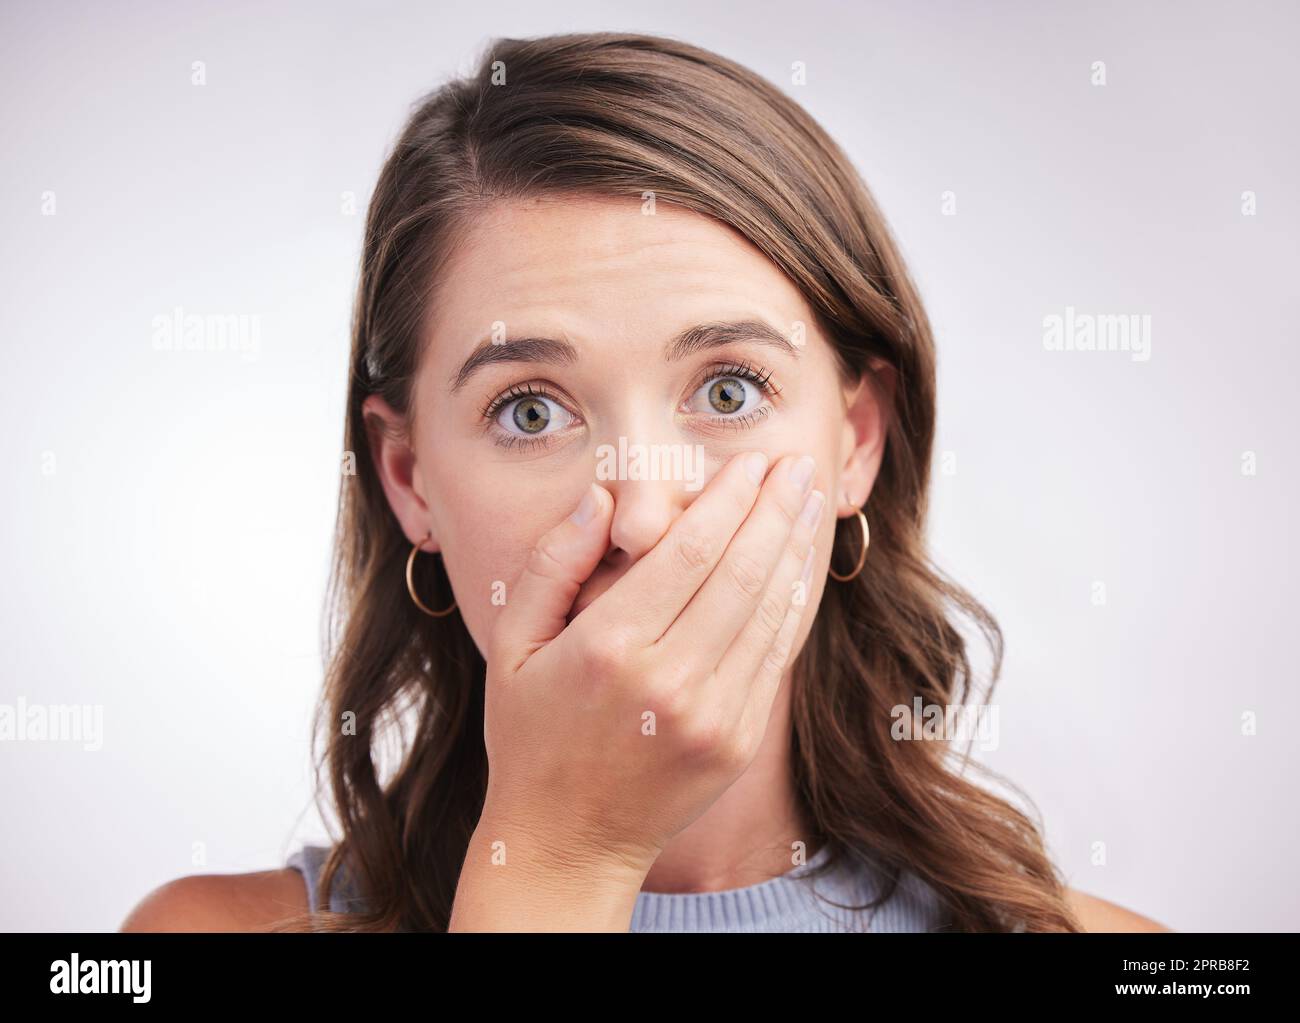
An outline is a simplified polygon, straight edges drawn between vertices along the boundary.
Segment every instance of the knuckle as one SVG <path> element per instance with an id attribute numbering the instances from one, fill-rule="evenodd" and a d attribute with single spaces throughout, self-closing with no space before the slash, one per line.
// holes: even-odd
<path id="1" fill-rule="evenodd" d="M 793 529 L 797 522 L 804 500 L 803 496 L 795 500 L 784 496 L 781 500 L 775 502 L 784 521 L 784 525 L 789 529 Z"/>
<path id="2" fill-rule="evenodd" d="M 766 582 L 766 573 L 764 567 L 757 559 L 746 553 L 737 551 L 727 559 L 729 578 L 742 597 L 751 598 L 757 595 Z"/>
<path id="3" fill-rule="evenodd" d="M 554 540 L 548 535 L 542 537 L 534 547 L 529 556 L 527 568 L 530 573 L 548 579 L 567 579 L 567 568 L 553 548 Z"/>
<path id="4" fill-rule="evenodd" d="M 691 762 L 700 765 L 724 764 L 732 750 L 732 737 L 730 729 L 718 713 L 697 713 L 681 723 L 680 730 L 684 752 Z"/>
<path id="5" fill-rule="evenodd" d="M 776 673 L 783 671 L 789 658 L 793 642 L 792 637 L 780 636 L 765 655 L 761 671 Z"/>
<path id="6" fill-rule="evenodd" d="M 656 684 L 652 700 L 658 709 L 658 716 L 672 727 L 680 731 L 689 724 L 692 716 L 693 705 L 689 697 L 689 690 L 686 685 L 678 684 L 673 678 L 660 678 Z"/>
<path id="7" fill-rule="evenodd" d="M 619 630 L 605 630 L 586 639 L 582 647 L 582 663 L 588 673 L 603 676 L 618 674 L 626 670 L 633 651 L 630 636 Z"/>
<path id="8" fill-rule="evenodd" d="M 755 497 L 749 490 L 737 488 L 731 488 L 728 493 L 738 520 L 743 520 L 749 513 L 754 505 Z"/>
<path id="9" fill-rule="evenodd" d="M 748 767 L 756 754 L 756 750 L 745 730 L 737 728 L 731 731 L 720 749 L 721 762 L 729 769 L 738 773 Z"/>
<path id="10" fill-rule="evenodd" d="M 764 596 L 756 612 L 756 618 L 765 635 L 772 636 L 777 635 L 786 618 L 789 609 L 787 594 L 770 590 Z"/>
<path id="11" fill-rule="evenodd" d="M 752 759 L 749 743 L 743 732 L 715 715 L 696 722 L 688 738 L 688 751 L 697 765 L 737 775 L 746 768 Z"/>
<path id="12" fill-rule="evenodd" d="M 691 572 L 695 572 L 704 569 L 712 562 L 715 549 L 715 542 L 707 535 L 697 532 L 687 532 L 683 531 L 676 536 L 673 545 L 674 556 L 680 566 Z"/>
<path id="13" fill-rule="evenodd" d="M 684 661 L 678 661 L 660 669 L 657 675 L 657 688 L 669 699 L 670 707 L 676 708 L 679 704 L 684 704 L 688 695 L 692 690 L 694 675 L 693 667 Z"/>

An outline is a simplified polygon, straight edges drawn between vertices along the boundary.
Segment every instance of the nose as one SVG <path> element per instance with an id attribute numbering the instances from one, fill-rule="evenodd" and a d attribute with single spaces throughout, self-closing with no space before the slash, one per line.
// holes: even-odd
<path id="1" fill-rule="evenodd" d="M 610 537 L 611 548 L 604 559 L 613 567 L 626 568 L 638 560 L 658 543 L 675 519 L 693 498 L 682 481 L 639 479 L 621 479 L 604 484 L 614 497 L 615 505 Z"/>
<path id="2" fill-rule="evenodd" d="M 639 416 L 635 432 L 604 436 L 598 451 L 598 484 L 608 489 L 615 500 L 609 549 L 604 561 L 613 568 L 626 569 L 655 547 L 675 520 L 693 501 L 717 467 L 707 462 L 703 446 L 674 428 L 673 424 L 655 422 L 658 416 Z"/>

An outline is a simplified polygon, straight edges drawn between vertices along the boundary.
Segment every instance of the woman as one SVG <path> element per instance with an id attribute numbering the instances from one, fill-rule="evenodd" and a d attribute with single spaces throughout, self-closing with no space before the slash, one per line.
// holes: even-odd
<path id="1" fill-rule="evenodd" d="M 923 535 L 935 414 L 935 353 L 927 317 L 880 212 L 841 150 L 789 96 L 739 65 L 682 42 L 606 32 L 496 42 L 474 76 L 445 85 L 418 107 L 383 170 L 370 205 L 353 337 L 345 443 L 356 472 L 343 476 L 332 592 L 332 657 L 323 705 L 326 755 L 342 836 L 333 848 L 303 847 L 283 870 L 180 878 L 147 897 L 123 929 L 584 929 L 1165 930 L 1146 918 L 1065 887 L 1027 815 L 963 777 L 945 739 L 894 727 L 916 700 L 941 709 L 967 701 L 971 666 L 954 615 L 969 615 L 1001 657 L 1001 634 L 986 610 L 928 564 Z M 381 744 L 396 734 L 398 762 L 382 771 Z"/>

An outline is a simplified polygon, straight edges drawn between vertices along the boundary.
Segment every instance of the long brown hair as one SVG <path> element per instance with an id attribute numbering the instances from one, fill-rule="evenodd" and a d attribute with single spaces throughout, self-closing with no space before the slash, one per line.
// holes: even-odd
<path id="1" fill-rule="evenodd" d="M 409 546 L 385 498 L 371 455 L 361 403 L 375 392 L 407 417 L 426 308 L 445 254 L 475 215 L 500 199 L 562 192 L 643 199 L 647 194 L 730 225 L 766 254 L 803 292 L 848 379 L 873 379 L 872 360 L 883 360 L 895 377 L 885 456 L 866 508 L 871 528 L 870 555 L 853 582 L 828 584 L 793 674 L 792 754 L 797 792 L 835 864 L 843 854 L 869 855 L 884 871 L 887 898 L 904 870 L 914 872 L 938 893 L 951 930 L 1080 930 L 1034 819 L 962 775 L 977 762 L 952 755 L 948 741 L 895 741 L 892 707 L 967 705 L 974 674 L 959 624 L 968 619 L 992 649 L 988 698 L 1002 661 L 1002 634 L 988 610 L 931 564 L 923 541 L 935 420 L 935 351 L 928 318 L 882 215 L 846 156 L 806 111 L 771 83 L 728 59 L 676 40 L 639 34 L 593 33 L 492 41 L 474 73 L 444 85 L 419 102 L 380 175 L 368 212 L 353 329 L 345 438 L 356 472 L 343 477 L 326 622 L 327 678 L 317 724 L 332 793 L 342 833 L 321 873 L 321 902 L 342 869 L 365 894 L 364 912 L 299 916 L 283 926 L 366 931 L 447 929 L 462 861 L 483 805 L 488 773 L 482 728 L 485 663 L 459 615 L 431 619 L 413 606 L 402 579 Z M 430 558 L 417 585 L 432 607 L 454 600 L 438 558 Z M 832 563 L 847 571 L 860 547 L 857 519 L 849 518 L 838 531 Z"/>

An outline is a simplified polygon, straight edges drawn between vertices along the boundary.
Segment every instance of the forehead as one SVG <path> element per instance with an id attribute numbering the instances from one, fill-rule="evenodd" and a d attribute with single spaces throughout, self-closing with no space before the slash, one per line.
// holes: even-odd
<path id="1" fill-rule="evenodd" d="M 599 197 L 541 197 L 498 202 L 475 218 L 445 266 L 436 286 L 429 324 L 439 343 L 433 347 L 449 360 L 490 334 L 493 322 L 503 322 L 508 331 L 561 330 L 581 345 L 607 338 L 626 346 L 658 345 L 682 326 L 735 315 L 759 316 L 785 332 L 796 320 L 811 324 L 811 311 L 793 283 L 753 245 L 733 229 L 713 219 L 660 202 L 649 215 L 640 200 Z"/>

